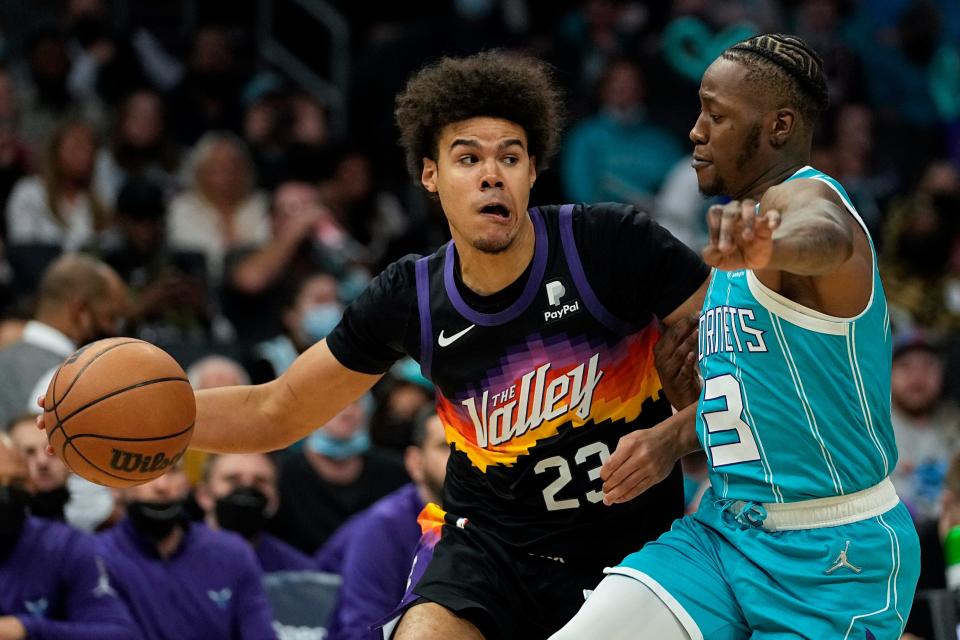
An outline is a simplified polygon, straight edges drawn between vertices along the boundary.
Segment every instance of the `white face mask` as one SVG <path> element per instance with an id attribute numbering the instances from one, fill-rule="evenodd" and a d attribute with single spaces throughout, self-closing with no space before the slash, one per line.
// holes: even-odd
<path id="1" fill-rule="evenodd" d="M 112 492 L 106 487 L 92 483 L 76 475 L 71 474 L 68 478 L 67 485 L 70 497 L 64 509 L 65 520 L 71 525 L 79 529 L 89 532 L 93 532 L 109 518 L 114 508 L 114 498 Z"/>

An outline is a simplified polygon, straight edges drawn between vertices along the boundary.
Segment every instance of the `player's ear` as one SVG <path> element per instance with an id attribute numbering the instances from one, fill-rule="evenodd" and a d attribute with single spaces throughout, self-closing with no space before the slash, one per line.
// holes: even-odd
<path id="1" fill-rule="evenodd" d="M 215 506 L 213 497 L 206 483 L 200 481 L 195 488 L 195 497 L 197 504 L 204 513 L 212 512 Z"/>
<path id="2" fill-rule="evenodd" d="M 536 160 L 536 156 L 530 156 L 529 161 L 529 180 L 530 188 L 533 187 L 537 178 Z"/>
<path id="3" fill-rule="evenodd" d="M 408 474 L 414 483 L 422 482 L 423 478 L 423 466 L 422 451 L 419 447 L 413 446 L 407 446 L 404 452 L 404 464 Z"/>
<path id="4" fill-rule="evenodd" d="M 781 108 L 774 112 L 770 130 L 770 142 L 773 147 L 780 148 L 791 138 L 798 123 L 797 113 L 793 109 L 787 108 Z"/>
<path id="5" fill-rule="evenodd" d="M 421 183 L 428 192 L 435 193 L 437 192 L 436 180 L 437 176 L 437 162 L 427 157 L 422 158 L 423 166 L 421 177 Z"/>

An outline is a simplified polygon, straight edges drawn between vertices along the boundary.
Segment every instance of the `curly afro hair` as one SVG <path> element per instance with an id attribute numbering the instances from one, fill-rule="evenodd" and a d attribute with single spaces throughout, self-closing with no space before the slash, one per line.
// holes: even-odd
<path id="1" fill-rule="evenodd" d="M 441 131 L 446 125 L 476 117 L 489 117 L 505 119 L 522 127 L 527 135 L 529 154 L 535 157 L 538 171 L 544 170 L 557 149 L 563 122 L 563 112 L 560 93 L 554 82 L 552 70 L 546 63 L 529 57 L 496 51 L 489 51 L 462 58 L 445 58 L 422 69 L 409 80 L 404 91 L 397 96 L 395 114 L 406 156 L 408 170 L 415 181 L 419 180 L 422 170 L 422 158 L 438 158 L 438 139 Z"/>

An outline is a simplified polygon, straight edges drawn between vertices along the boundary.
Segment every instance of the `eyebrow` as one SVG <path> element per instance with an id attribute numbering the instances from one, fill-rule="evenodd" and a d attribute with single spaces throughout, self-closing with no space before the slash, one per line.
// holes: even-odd
<path id="1" fill-rule="evenodd" d="M 475 140 L 471 139 L 458 139 L 453 140 L 450 146 L 450 150 L 458 146 L 465 146 L 478 149 L 482 146 Z M 503 140 L 498 146 L 498 151 L 502 150 L 511 146 L 519 146 L 524 149 L 523 141 L 518 138 Z"/>

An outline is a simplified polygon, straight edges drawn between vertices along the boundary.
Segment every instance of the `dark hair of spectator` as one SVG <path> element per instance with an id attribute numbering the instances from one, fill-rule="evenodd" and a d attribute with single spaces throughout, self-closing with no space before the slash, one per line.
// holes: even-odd
<path id="1" fill-rule="evenodd" d="M 111 150 L 118 165 L 125 169 L 135 171 L 142 168 L 139 164 L 146 160 L 143 156 L 143 150 L 133 149 L 124 137 L 123 129 L 126 121 L 130 116 L 135 98 L 145 94 L 149 95 L 155 99 L 160 109 L 161 131 L 157 141 L 148 151 L 153 153 L 152 159 L 167 171 L 172 172 L 179 168 L 180 160 L 180 154 L 169 133 L 169 125 L 165 106 L 162 96 L 154 90 L 147 88 L 142 88 L 126 94 L 117 110 L 111 133 Z"/>
<path id="2" fill-rule="evenodd" d="M 792 106 L 798 109 L 808 124 L 816 124 L 817 116 L 829 106 L 828 90 L 823 72 L 823 65 L 821 57 L 799 37 L 783 34 L 764 34 L 736 44 L 728 48 L 721 56 L 725 59 L 734 61 L 749 67 L 747 81 L 761 86 L 778 100 L 782 106 Z"/>
<path id="3" fill-rule="evenodd" d="M 35 425 L 37 414 L 29 413 L 21 413 L 12 419 L 6 424 L 4 429 L 0 433 L 11 433 L 14 427 L 15 426 L 23 422 L 29 422 Z"/>
<path id="4" fill-rule="evenodd" d="M 96 145 L 98 137 L 92 126 L 85 121 L 78 119 L 69 119 L 59 125 L 47 141 L 44 151 L 43 173 L 42 177 L 44 185 L 48 208 L 59 225 L 66 227 L 66 221 L 60 209 L 64 186 L 64 177 L 60 164 L 60 150 L 67 135 L 77 129 L 84 129 Z M 95 230 L 103 230 L 107 225 L 109 216 L 108 211 L 89 184 L 86 190 Z"/>
<path id="5" fill-rule="evenodd" d="M 229 455 L 227 454 L 210 453 L 203 461 L 201 468 L 201 474 L 200 478 L 203 483 L 209 483 L 214 466 L 219 458 L 223 455 Z M 274 470 L 276 479 L 279 480 L 279 468 L 274 458 L 266 454 L 262 454 L 270 463 Z"/>
<path id="6" fill-rule="evenodd" d="M 431 404 L 421 408 L 413 418 L 412 427 L 410 438 L 410 445 L 415 447 L 422 448 L 427 436 L 427 429 L 426 425 L 429 420 L 436 415 L 436 408 Z"/>
<path id="7" fill-rule="evenodd" d="M 109 296 L 110 283 L 105 274 L 106 265 L 93 257 L 83 254 L 73 253 L 61 255 L 46 269 L 40 281 L 36 297 L 38 313 L 41 309 L 56 307 L 73 300 L 79 299 L 91 302 L 104 300 Z"/>
<path id="8" fill-rule="evenodd" d="M 117 195 L 116 208 L 116 214 L 132 220 L 153 221 L 164 219 L 166 211 L 166 203 L 162 189 L 148 179 L 137 177 L 133 177 L 126 180 Z"/>
<path id="9" fill-rule="evenodd" d="M 408 172 L 418 181 L 422 171 L 422 158 L 438 158 L 438 139 L 442 129 L 449 124 L 477 117 L 499 118 L 515 123 L 524 129 L 528 140 L 528 153 L 536 158 L 537 170 L 544 170 L 557 149 L 561 134 L 563 115 L 560 93 L 554 81 L 552 69 L 544 62 L 528 57 L 495 51 L 490 51 L 463 58 L 445 58 L 421 70 L 409 80 L 404 91 L 397 97 L 395 114 L 406 156 Z"/>

